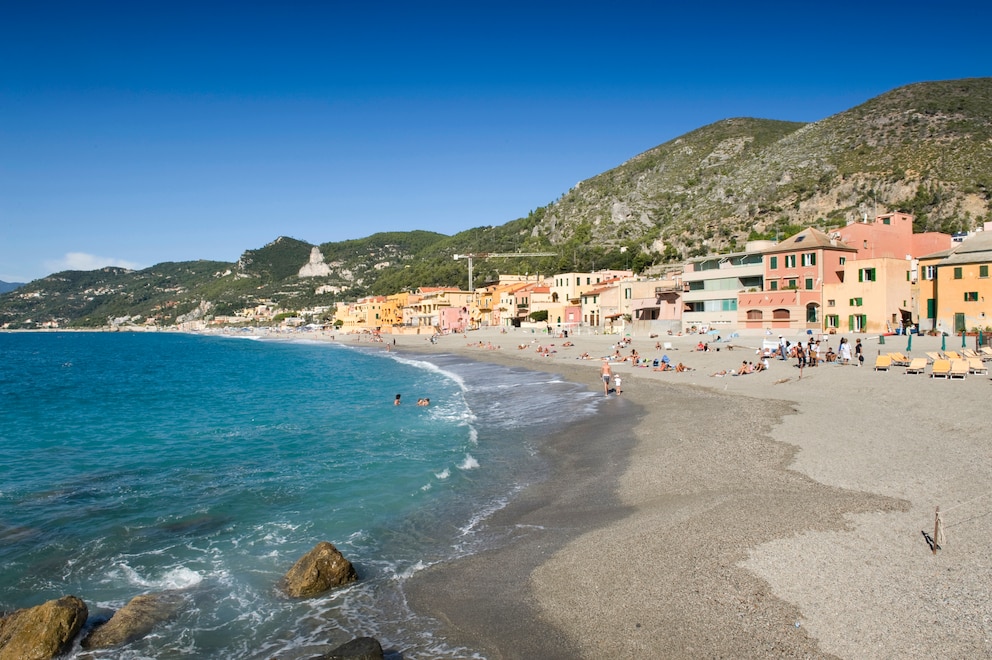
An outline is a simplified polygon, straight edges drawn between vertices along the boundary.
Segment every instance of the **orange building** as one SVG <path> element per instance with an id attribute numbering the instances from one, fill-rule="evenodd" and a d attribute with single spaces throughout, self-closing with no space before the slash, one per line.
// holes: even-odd
<path id="1" fill-rule="evenodd" d="M 989 272 L 992 265 L 992 232 L 981 232 L 955 245 L 950 249 L 921 257 L 919 261 L 920 279 L 918 290 L 921 310 L 921 329 L 934 330 L 955 334 L 980 330 L 987 331 L 992 325 L 992 279 Z M 927 308 L 924 316 L 923 311 L 924 303 Z"/>

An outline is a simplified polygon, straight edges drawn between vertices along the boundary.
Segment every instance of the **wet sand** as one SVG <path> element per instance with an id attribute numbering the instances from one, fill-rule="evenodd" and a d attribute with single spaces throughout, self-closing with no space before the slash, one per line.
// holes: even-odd
<path id="1" fill-rule="evenodd" d="M 791 363 L 773 361 L 768 372 L 738 377 L 707 375 L 754 358 L 761 337 L 741 337 L 706 354 L 691 350 L 699 337 L 663 337 L 677 347 L 669 356 L 696 369 L 682 374 L 615 365 L 624 378 L 622 396 L 611 396 L 598 420 L 553 439 L 547 448 L 555 466 L 551 479 L 527 491 L 488 523 L 513 539 L 498 549 L 428 570 L 410 581 L 410 605 L 443 621 L 451 638 L 489 658 L 714 657 L 902 657 L 913 654 L 977 657 L 992 655 L 992 563 L 987 545 L 992 535 L 992 455 L 989 451 L 988 375 L 951 382 L 904 374 L 902 367 L 876 373 L 870 366 L 877 351 L 906 350 L 906 338 L 890 337 L 885 347 L 866 339 L 867 367 L 825 365 L 799 373 Z M 538 334 L 484 332 L 442 337 L 435 347 L 420 337 L 398 337 L 398 349 L 425 352 L 457 352 L 473 358 L 553 372 L 599 391 L 598 360 L 575 360 L 578 354 L 609 355 L 616 336 L 572 336 L 573 348 Z M 943 509 L 948 541 L 935 557 L 920 530 L 932 530 L 935 505 Z M 939 348 L 940 338 L 918 337 L 912 355 Z M 656 358 L 655 339 L 633 339 L 639 354 Z M 539 356 L 535 345 L 555 345 L 553 358 Z"/>

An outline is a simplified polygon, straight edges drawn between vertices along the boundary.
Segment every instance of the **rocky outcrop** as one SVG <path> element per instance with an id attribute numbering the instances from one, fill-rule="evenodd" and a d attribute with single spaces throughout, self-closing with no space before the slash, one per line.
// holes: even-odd
<path id="1" fill-rule="evenodd" d="M 380 643 L 375 638 L 369 637 L 360 637 L 340 646 L 325 654 L 318 656 L 311 660 L 384 660 L 384 653 Z"/>
<path id="2" fill-rule="evenodd" d="M 125 644 L 145 636 L 151 632 L 155 625 L 172 617 L 178 610 L 183 600 L 182 594 L 174 592 L 161 592 L 163 593 L 141 595 L 134 598 L 118 611 L 105 623 L 94 630 L 82 643 L 83 648 L 106 648 Z"/>
<path id="3" fill-rule="evenodd" d="M 337 549 L 333 544 L 325 541 L 319 543 L 309 552 L 298 560 L 285 576 L 283 583 L 284 592 L 293 597 L 302 598 L 315 596 L 332 588 L 346 585 L 357 580 L 357 573 L 352 565 Z"/>
<path id="4" fill-rule="evenodd" d="M 88 608 L 82 600 L 74 596 L 66 596 L 56 600 L 52 600 L 36 607 L 18 610 L 0 620 L 0 660 L 49 660 L 67 651 L 88 617 Z"/>
<path id="5" fill-rule="evenodd" d="M 302 278 L 307 277 L 316 277 L 327 276 L 331 274 L 331 268 L 325 263 L 323 255 L 318 247 L 313 247 L 309 258 L 309 262 L 302 267 L 298 273 L 298 277 Z"/>

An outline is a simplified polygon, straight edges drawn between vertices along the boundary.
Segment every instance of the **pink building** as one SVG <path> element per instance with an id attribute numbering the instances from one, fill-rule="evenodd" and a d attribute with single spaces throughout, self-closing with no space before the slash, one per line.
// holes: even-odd
<path id="1" fill-rule="evenodd" d="M 740 327 L 752 329 L 772 329 L 787 330 L 819 329 L 822 323 L 823 285 L 842 281 L 845 261 L 856 258 L 857 250 L 815 228 L 809 228 L 762 252 L 764 271 L 762 290 L 738 293 L 738 322 Z"/>
<path id="2" fill-rule="evenodd" d="M 913 215 L 897 212 L 878 216 L 870 221 L 852 223 L 830 233 L 858 251 L 857 260 L 883 258 L 910 259 L 948 249 L 952 246 L 952 237 L 947 234 L 935 232 L 913 233 Z"/>

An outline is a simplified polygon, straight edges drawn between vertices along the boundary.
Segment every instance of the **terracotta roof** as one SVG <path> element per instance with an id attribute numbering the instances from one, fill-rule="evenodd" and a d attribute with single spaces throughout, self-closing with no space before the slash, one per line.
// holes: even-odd
<path id="1" fill-rule="evenodd" d="M 761 252 L 766 254 L 820 248 L 839 249 L 853 251 L 858 250 L 838 239 L 832 239 L 829 235 L 818 229 L 810 227 L 784 240 L 778 244 Z"/>

